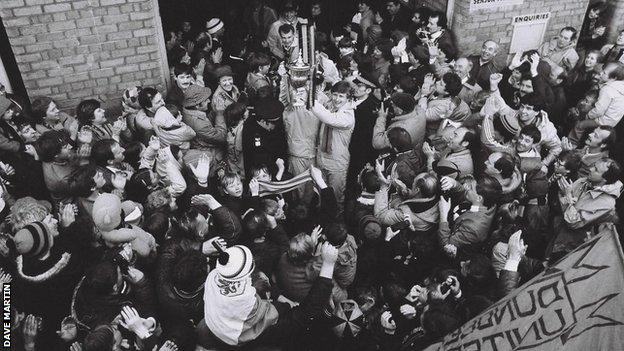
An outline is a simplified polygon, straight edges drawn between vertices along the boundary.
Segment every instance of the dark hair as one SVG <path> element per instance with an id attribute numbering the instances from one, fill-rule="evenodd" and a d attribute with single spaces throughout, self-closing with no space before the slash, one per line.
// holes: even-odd
<path id="1" fill-rule="evenodd" d="M 515 135 L 506 128 L 504 126 L 501 121 L 501 116 L 497 111 L 494 115 L 493 122 L 493 126 L 495 131 L 499 132 L 502 136 L 504 142 L 508 142 L 514 139 Z"/>
<path id="2" fill-rule="evenodd" d="M 144 145 L 138 141 L 134 141 L 127 144 L 123 153 L 124 155 L 124 161 L 131 165 L 134 169 L 138 169 L 140 165 L 141 158 L 141 154 L 143 150 Z"/>
<path id="3" fill-rule="evenodd" d="M 530 137 L 533 139 L 533 143 L 536 144 L 540 142 L 541 140 L 541 134 L 540 130 L 534 125 L 530 124 L 525 126 L 520 130 L 520 135 L 525 135 Z"/>
<path id="4" fill-rule="evenodd" d="M 152 99 L 159 93 L 158 90 L 152 87 L 145 87 L 139 91 L 138 96 L 138 100 L 139 104 L 142 108 L 147 109 L 152 107 Z"/>
<path id="5" fill-rule="evenodd" d="M 287 34 L 291 32 L 295 33 L 295 29 L 291 24 L 285 23 L 287 24 L 283 24 L 279 27 L 278 32 L 280 35 L 285 34 Z"/>
<path id="6" fill-rule="evenodd" d="M 568 176 L 571 180 L 576 180 L 578 177 L 578 172 L 581 165 L 582 157 L 579 153 L 574 150 L 564 150 L 559 156 L 559 160 L 561 160 L 565 168 L 569 171 Z"/>
<path id="7" fill-rule="evenodd" d="M 600 14 L 602 14 L 607 10 L 607 6 L 605 2 L 601 1 L 593 3 L 589 6 L 588 11 L 595 10 L 599 11 Z"/>
<path id="8" fill-rule="evenodd" d="M 442 78 L 446 86 L 446 90 L 452 98 L 458 95 L 461 91 L 463 87 L 463 85 L 460 77 L 456 74 L 452 72 L 447 72 L 449 73 L 444 74 Z"/>
<path id="9" fill-rule="evenodd" d="M 235 102 L 226 107 L 224 113 L 225 121 L 228 128 L 235 126 L 242 120 L 247 109 L 246 104 Z"/>
<path id="10" fill-rule="evenodd" d="M 375 170 L 369 170 L 364 170 L 361 175 L 360 179 L 363 190 L 370 193 L 374 193 L 380 189 L 381 184 L 378 176 Z"/>
<path id="11" fill-rule="evenodd" d="M 94 99 L 88 99 L 80 102 L 76 109 L 76 116 L 79 122 L 80 126 L 91 125 L 94 118 L 94 112 L 101 106 L 100 102 Z"/>
<path id="12" fill-rule="evenodd" d="M 249 56 L 247 60 L 248 65 L 249 67 L 249 71 L 254 72 L 258 71 L 261 66 L 271 65 L 271 60 L 269 56 L 265 53 L 261 52 L 252 52 Z"/>
<path id="13" fill-rule="evenodd" d="M 37 96 L 32 99 L 31 108 L 31 116 L 36 123 L 42 123 L 43 120 L 47 113 L 47 110 L 50 104 L 55 101 L 51 98 L 46 96 Z"/>
<path id="14" fill-rule="evenodd" d="M 444 29 L 447 27 L 447 19 L 445 14 L 439 11 L 431 11 L 427 19 L 427 22 L 429 18 L 438 18 L 438 26 L 439 26 Z"/>
<path id="15" fill-rule="evenodd" d="M 114 333 L 112 329 L 109 325 L 100 325 L 93 330 L 88 334 L 86 336 L 82 344 L 83 351 L 112 351 L 115 341 L 114 337 Z"/>
<path id="16" fill-rule="evenodd" d="M 477 254 L 472 256 L 471 255 L 469 262 L 466 267 L 466 280 L 468 280 L 475 286 L 486 286 L 495 276 L 494 268 L 493 268 L 491 260 L 483 254 Z"/>
<path id="17" fill-rule="evenodd" d="M 387 135 L 391 146 L 399 152 L 403 152 L 412 149 L 412 142 L 410 134 L 404 128 L 398 127 L 394 127 L 389 130 Z"/>
<path id="18" fill-rule="evenodd" d="M 424 314 L 422 321 L 422 326 L 427 336 L 433 339 L 441 338 L 452 331 L 458 328 L 461 324 L 460 318 L 449 305 L 443 302 L 431 302 L 428 309 Z"/>
<path id="19" fill-rule="evenodd" d="M 148 233 L 152 234 L 158 243 L 164 242 L 166 235 L 169 230 L 169 215 L 164 211 L 154 211 L 145 218 L 144 224 L 144 228 Z"/>
<path id="20" fill-rule="evenodd" d="M 494 168 L 500 171 L 502 177 L 506 179 L 510 178 L 513 174 L 515 169 L 515 164 L 512 156 L 506 153 L 501 153 L 501 157 L 494 163 Z"/>
<path id="21" fill-rule="evenodd" d="M 348 82 L 344 81 L 338 81 L 332 86 L 331 91 L 333 93 L 337 93 L 348 94 L 351 90 L 351 86 Z"/>
<path id="22" fill-rule="evenodd" d="M 141 203 L 145 203 L 148 195 L 152 190 L 154 186 L 152 182 L 150 171 L 148 168 L 140 168 L 137 172 L 132 175 L 125 188 L 125 192 L 128 200 L 130 200 Z"/>
<path id="23" fill-rule="evenodd" d="M 537 111 L 544 110 L 545 106 L 544 99 L 543 97 L 535 93 L 531 93 L 520 97 L 520 104 L 531 106 L 532 106 L 534 111 Z"/>
<path id="24" fill-rule="evenodd" d="M 98 167 L 92 164 L 88 164 L 78 168 L 70 174 L 69 182 L 70 188 L 73 195 L 79 197 L 88 197 L 93 191 L 93 189 L 96 185 L 93 179 L 98 171 Z"/>
<path id="25" fill-rule="evenodd" d="M 411 76 L 405 75 L 401 77 L 400 78 L 398 84 L 399 88 L 404 92 L 413 96 L 417 94 L 419 90 L 419 87 Z"/>
<path id="26" fill-rule="evenodd" d="M 265 213 L 257 210 L 253 210 L 243 216 L 242 221 L 243 232 L 247 240 L 252 241 L 265 235 L 269 227 L 267 221 Z"/>
<path id="27" fill-rule="evenodd" d="M 477 147 L 477 142 L 478 138 L 476 133 L 473 129 L 467 128 L 466 127 L 466 132 L 463 137 L 462 142 L 467 142 L 468 144 L 466 148 L 470 150 L 471 150 Z"/>
<path id="28" fill-rule="evenodd" d="M 565 26 L 560 32 L 560 33 L 564 31 L 570 31 L 572 33 L 571 40 L 572 40 L 576 39 L 577 35 L 577 30 L 573 27 L 569 26 Z"/>
<path id="29" fill-rule="evenodd" d="M 424 176 L 416 176 L 414 180 L 415 180 L 413 188 L 420 190 L 420 195 L 424 198 L 428 198 L 433 197 L 438 195 L 440 191 L 439 181 L 435 174 L 426 172 Z"/>
<path id="30" fill-rule="evenodd" d="M 337 247 L 343 244 L 347 238 L 348 232 L 347 234 L 347 229 L 344 223 L 340 222 L 336 222 L 328 224 L 324 227 L 324 233 L 329 243 Z"/>
<path id="31" fill-rule="evenodd" d="M 616 68 L 609 73 L 608 78 L 610 79 L 614 79 L 620 81 L 624 80 L 624 65 L 618 62 L 619 63 L 611 63 L 617 66 L 616 67 Z"/>
<path id="32" fill-rule="evenodd" d="M 498 180 L 488 175 L 483 175 L 477 182 L 476 189 L 476 193 L 483 197 L 483 205 L 488 208 L 497 204 L 500 197 L 502 193 L 502 189 L 501 185 Z"/>
<path id="33" fill-rule="evenodd" d="M 351 62 L 355 61 L 352 55 L 345 55 L 347 56 L 340 57 L 336 65 L 339 70 L 349 70 L 351 66 Z"/>
<path id="34" fill-rule="evenodd" d="M 192 75 L 193 71 L 192 67 L 188 64 L 184 63 L 176 63 L 174 67 L 174 76 L 176 76 L 184 74 Z"/>
<path id="35" fill-rule="evenodd" d="M 383 298 L 390 307 L 391 308 L 395 307 L 398 308 L 403 304 L 404 299 L 408 292 L 406 288 L 398 282 L 392 280 L 387 282 L 381 286 L 381 291 L 383 295 Z"/>
<path id="36" fill-rule="evenodd" d="M 604 178 L 607 184 L 612 184 L 619 180 L 620 180 L 621 174 L 621 168 L 617 161 L 608 158 L 604 161 L 609 162 L 609 166 L 607 170 L 603 173 L 603 180 Z"/>
<path id="37" fill-rule="evenodd" d="M 112 139 L 102 139 L 97 141 L 92 145 L 90 158 L 92 162 L 98 166 L 102 167 L 106 167 L 108 165 L 108 161 L 114 159 L 114 155 L 112 151 L 112 147 L 118 142 Z"/>
<path id="38" fill-rule="evenodd" d="M 62 149 L 68 142 L 68 137 L 64 131 L 59 131 L 51 130 L 43 133 L 40 138 L 36 141 L 35 146 L 36 150 L 41 162 L 49 162 L 53 161 L 56 156 L 60 153 Z"/>
<path id="39" fill-rule="evenodd" d="M 351 48 L 353 47 L 353 43 L 351 39 L 345 36 L 338 42 L 338 48 L 347 48 L 345 47 Z"/>
<path id="40" fill-rule="evenodd" d="M 109 294 L 113 291 L 114 286 L 117 282 L 118 274 L 117 265 L 110 260 L 103 260 L 90 269 L 85 276 L 84 281 L 84 289 L 95 296 L 101 296 Z"/>
<path id="41" fill-rule="evenodd" d="M 187 293 L 193 292 L 205 282 L 207 274 L 207 268 L 206 259 L 201 252 L 193 250 L 189 252 L 186 252 L 177 259 L 173 266 L 171 279 L 173 286 Z"/>

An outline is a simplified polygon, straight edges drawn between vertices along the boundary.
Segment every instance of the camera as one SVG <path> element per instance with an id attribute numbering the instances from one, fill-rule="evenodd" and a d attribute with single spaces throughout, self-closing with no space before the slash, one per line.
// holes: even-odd
<path id="1" fill-rule="evenodd" d="M 452 284 L 453 286 L 453 281 L 451 278 L 447 278 L 441 285 L 440 287 L 440 291 L 442 294 L 446 294 L 451 288 Z"/>

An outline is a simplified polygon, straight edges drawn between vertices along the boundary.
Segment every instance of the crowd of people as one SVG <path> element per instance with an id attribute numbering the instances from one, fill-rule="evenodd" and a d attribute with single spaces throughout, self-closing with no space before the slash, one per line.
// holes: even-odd
<path id="1" fill-rule="evenodd" d="M 496 40 L 483 41 L 481 52 L 461 52 L 443 13 L 405 1 L 360 1 L 349 23 L 329 23 L 319 0 L 306 10 L 289 1 L 274 10 L 262 0 L 253 0 L 235 29 L 218 18 L 209 18 L 200 27 L 188 21 L 164 32 L 172 82 L 169 92 L 134 85 L 121 93 L 123 114 L 108 117 L 99 100 L 85 99 L 68 115 L 49 97 L 0 96 L 0 163 L 1 191 L 0 282 L 11 288 L 12 349 L 91 351 L 148 350 L 419 350 L 433 344 L 596 234 L 619 225 L 617 206 L 622 188 L 617 136 L 624 111 L 624 30 L 612 45 L 606 41 L 605 3 L 590 5 L 583 28 L 565 27 L 535 50 L 515 53 L 507 64 Z M 307 85 L 296 85 L 293 68 L 305 67 L 303 25 L 315 27 L 313 61 Z"/>

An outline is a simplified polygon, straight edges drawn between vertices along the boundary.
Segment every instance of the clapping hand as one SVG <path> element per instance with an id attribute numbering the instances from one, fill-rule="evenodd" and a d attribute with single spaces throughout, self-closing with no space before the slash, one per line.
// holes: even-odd
<path id="1" fill-rule="evenodd" d="M 71 224 L 75 222 L 76 216 L 76 212 L 77 210 L 73 204 L 69 203 L 64 206 L 59 214 L 60 220 L 62 227 L 66 228 L 70 226 Z"/>
<path id="2" fill-rule="evenodd" d="M 90 129 L 86 128 L 82 128 L 78 133 L 77 138 L 80 143 L 85 144 L 90 144 L 92 141 L 93 137 L 93 133 Z"/>
<path id="3" fill-rule="evenodd" d="M 179 350 L 177 345 L 172 341 L 171 340 L 167 340 L 160 348 L 158 351 L 177 351 Z"/>
<path id="4" fill-rule="evenodd" d="M 416 312 L 417 314 L 415 307 L 409 304 L 405 304 L 400 307 L 400 312 L 408 319 L 412 319 L 416 317 Z"/>
<path id="5" fill-rule="evenodd" d="M 156 136 L 151 136 L 150 138 L 148 147 L 155 151 L 156 151 L 160 150 L 161 146 L 159 138 Z"/>
<path id="6" fill-rule="evenodd" d="M 563 150 L 566 151 L 574 150 L 576 149 L 572 142 L 567 137 L 563 137 L 561 140 L 561 145 Z"/>
<path id="7" fill-rule="evenodd" d="M 120 324 L 125 328 L 132 332 L 136 335 L 141 339 L 147 339 L 150 335 L 150 331 L 149 331 L 151 323 L 146 319 L 140 317 L 137 311 L 133 308 L 125 305 L 122 309 L 121 314 L 123 319 Z"/>

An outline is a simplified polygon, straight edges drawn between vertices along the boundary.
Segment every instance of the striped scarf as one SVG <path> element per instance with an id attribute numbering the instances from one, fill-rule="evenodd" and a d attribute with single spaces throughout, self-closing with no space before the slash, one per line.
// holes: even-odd
<path id="1" fill-rule="evenodd" d="M 276 182 L 258 181 L 259 185 L 259 196 L 262 197 L 270 195 L 274 195 L 286 193 L 296 189 L 300 186 L 312 180 L 310 172 L 302 172 L 302 173 L 288 180 Z"/>

